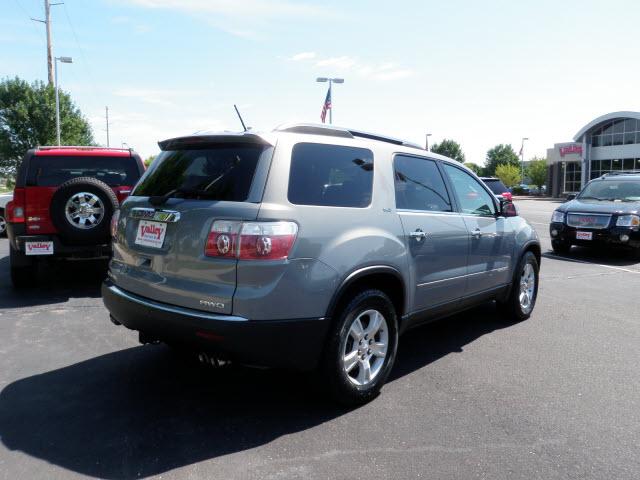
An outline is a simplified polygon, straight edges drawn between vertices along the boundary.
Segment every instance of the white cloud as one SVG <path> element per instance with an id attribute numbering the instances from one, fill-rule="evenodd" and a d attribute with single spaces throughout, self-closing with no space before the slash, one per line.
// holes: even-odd
<path id="1" fill-rule="evenodd" d="M 301 52 L 290 57 L 289 59 L 293 61 L 299 61 L 313 59 L 317 56 L 315 52 Z"/>
<path id="2" fill-rule="evenodd" d="M 111 17 L 111 22 L 115 24 L 128 26 L 132 27 L 135 33 L 141 34 L 150 32 L 152 30 L 150 26 L 144 23 L 137 22 L 133 19 L 127 16 L 117 16 L 112 18 Z"/>
<path id="3" fill-rule="evenodd" d="M 390 62 L 386 62 L 378 64 L 374 64 L 363 62 L 351 56 L 344 55 L 341 56 L 322 58 L 315 61 L 314 65 L 316 69 L 330 69 L 344 72 L 351 71 L 362 77 L 380 81 L 390 81 L 397 80 L 411 76 L 415 72 L 408 68 L 400 66 L 396 63 Z M 308 52 L 304 52 L 291 57 L 291 60 L 303 60 L 315 58 L 317 54 Z"/>
<path id="4" fill-rule="evenodd" d="M 357 64 L 356 60 L 348 56 L 342 56 L 338 57 L 332 57 L 317 61 L 315 64 L 318 67 L 334 67 L 340 69 L 346 70 L 351 68 Z"/>

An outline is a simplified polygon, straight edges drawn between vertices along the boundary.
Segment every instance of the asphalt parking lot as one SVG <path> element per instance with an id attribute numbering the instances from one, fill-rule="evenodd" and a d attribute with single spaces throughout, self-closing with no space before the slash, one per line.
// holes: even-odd
<path id="1" fill-rule="evenodd" d="M 535 200 L 516 200 L 522 214 L 532 222 L 542 239 L 544 255 L 538 304 L 531 320 L 515 324 L 504 321 L 491 304 L 411 332 L 402 338 L 396 367 L 380 398 L 363 407 L 349 411 L 327 404 L 311 377 L 287 372 L 236 367 L 210 371 L 162 346 L 140 346 L 134 333 L 112 325 L 100 299 L 99 286 L 103 273 L 100 265 L 72 264 L 51 268 L 36 289 L 17 293 L 9 287 L 7 239 L 0 239 L 0 478 L 94 478 L 357 479 L 397 478 L 460 479 L 552 479 L 559 478 L 630 479 L 640 477 L 640 321 L 636 304 L 640 287 L 640 265 L 623 254 L 603 255 L 576 248 L 567 259 L 552 255 L 547 227 L 555 202 Z"/>

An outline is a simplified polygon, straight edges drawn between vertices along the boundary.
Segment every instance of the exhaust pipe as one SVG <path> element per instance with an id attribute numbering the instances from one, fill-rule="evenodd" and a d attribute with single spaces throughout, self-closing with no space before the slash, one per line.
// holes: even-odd
<path id="1" fill-rule="evenodd" d="M 217 357 L 211 356 L 205 352 L 200 352 L 198 355 L 198 359 L 202 364 L 212 368 L 220 368 L 230 364 L 230 361 L 222 359 Z"/>
<path id="2" fill-rule="evenodd" d="M 140 331 L 139 332 L 139 343 L 144 345 L 145 344 L 151 344 L 155 345 L 160 343 L 159 339 L 147 333 Z"/>

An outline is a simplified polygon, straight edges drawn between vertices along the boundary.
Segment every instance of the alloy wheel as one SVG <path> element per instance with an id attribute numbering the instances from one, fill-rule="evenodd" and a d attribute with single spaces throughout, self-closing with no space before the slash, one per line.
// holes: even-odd
<path id="1" fill-rule="evenodd" d="M 350 382 L 358 386 L 365 386 L 371 383 L 381 372 L 388 351 L 389 341 L 388 325 L 384 316 L 377 310 L 369 309 L 359 314 L 352 322 L 347 333 L 342 351 L 343 356 L 342 361 L 343 370 Z"/>
<path id="2" fill-rule="evenodd" d="M 533 267 L 530 263 L 526 263 L 523 269 L 520 279 L 520 290 L 519 299 L 522 312 L 526 314 L 532 310 L 534 301 L 536 279 L 535 278 L 535 272 Z"/>
<path id="3" fill-rule="evenodd" d="M 99 196 L 89 192 L 78 192 L 70 197 L 65 206 L 65 214 L 69 223 L 75 227 L 81 229 L 91 229 L 98 225 L 104 217 L 104 206 Z"/>

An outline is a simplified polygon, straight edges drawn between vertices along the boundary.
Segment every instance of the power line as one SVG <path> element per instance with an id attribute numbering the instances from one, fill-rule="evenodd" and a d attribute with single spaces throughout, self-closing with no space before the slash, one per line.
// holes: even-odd
<path id="1" fill-rule="evenodd" d="M 22 5 L 19 1 L 20 0 L 14 0 L 15 3 L 28 19 L 31 20 L 33 17 L 28 12 Z M 33 27 L 36 32 L 38 32 L 38 36 L 42 35 L 43 37 L 42 36 L 43 40 L 45 38 L 43 32 L 36 27 L 37 26 L 30 21 L 29 20 L 29 24 Z"/>
<path id="2" fill-rule="evenodd" d="M 83 67 L 85 70 L 89 79 L 94 95 L 99 96 L 96 88 L 94 79 L 89 63 L 82 47 L 81 46 L 78 36 L 72 22 L 65 3 L 63 3 L 63 8 L 69 25 L 71 29 L 73 35 L 81 57 L 83 61 Z"/>

